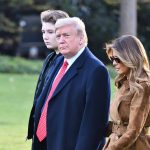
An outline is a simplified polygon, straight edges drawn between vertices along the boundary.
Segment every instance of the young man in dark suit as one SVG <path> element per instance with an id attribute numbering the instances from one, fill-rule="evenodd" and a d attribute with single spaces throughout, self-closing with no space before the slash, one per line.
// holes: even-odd
<path id="1" fill-rule="evenodd" d="M 55 82 L 60 75 L 63 67 L 59 70 L 54 80 L 51 90 L 54 93 L 47 99 L 46 104 L 48 104 L 45 115 L 41 114 L 39 122 L 35 123 L 36 132 L 38 137 L 38 140 L 42 142 L 42 141 L 47 140 L 47 145 L 46 150 L 101 150 L 104 144 L 105 140 L 105 132 L 108 122 L 108 118 L 110 99 L 110 81 L 108 73 L 106 68 L 104 64 L 93 55 L 87 47 L 87 37 L 84 24 L 78 17 L 69 18 L 61 19 L 57 20 L 55 25 L 56 31 L 56 37 L 58 44 L 58 48 L 60 52 L 64 57 L 64 63 L 68 62 L 64 72 L 56 87 Z M 45 117 L 44 124 L 41 120 Z M 56 90 L 52 90 L 54 85 Z M 44 113 L 45 108 L 44 106 L 43 111 Z M 45 130 L 43 133 L 43 127 Z"/>
<path id="2" fill-rule="evenodd" d="M 28 127 L 28 132 L 27 139 L 32 139 L 32 150 L 45 150 L 46 145 L 46 141 L 40 142 L 38 142 L 35 132 L 36 131 L 35 126 L 35 122 L 38 122 L 39 120 L 38 115 L 41 114 L 42 109 L 46 98 L 52 83 L 55 76 L 55 74 L 59 68 L 61 64 L 62 57 L 59 53 L 56 39 L 55 30 L 55 24 L 57 20 L 57 19 L 69 17 L 67 13 L 63 11 L 59 10 L 46 10 L 41 13 L 42 33 L 44 42 L 47 48 L 50 49 L 54 50 L 53 52 L 49 54 L 45 60 L 42 68 L 39 77 L 36 88 L 34 98 L 34 100 L 30 115 Z"/>

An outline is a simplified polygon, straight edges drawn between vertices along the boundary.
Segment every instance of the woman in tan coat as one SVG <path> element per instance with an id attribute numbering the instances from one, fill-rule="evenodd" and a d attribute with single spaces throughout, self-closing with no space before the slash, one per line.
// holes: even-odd
<path id="1" fill-rule="evenodd" d="M 110 109 L 110 114 L 111 120 L 109 128 L 111 127 L 111 131 L 108 140 L 103 149 L 106 150 L 150 150 L 150 135 L 148 135 L 148 128 L 150 125 L 150 72 L 148 58 L 146 54 L 145 50 L 140 40 L 133 36 L 129 35 L 125 35 L 115 40 L 110 44 L 106 45 L 107 54 L 111 61 L 112 61 L 113 65 L 116 70 L 118 75 L 116 78 L 115 83 L 117 90 L 114 100 L 112 102 Z"/>

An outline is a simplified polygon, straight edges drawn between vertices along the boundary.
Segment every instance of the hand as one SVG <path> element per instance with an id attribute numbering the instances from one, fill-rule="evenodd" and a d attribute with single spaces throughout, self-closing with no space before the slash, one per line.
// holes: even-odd
<path id="1" fill-rule="evenodd" d="M 118 140 L 119 139 L 118 135 L 117 135 L 114 133 L 112 133 L 109 137 L 108 141 L 107 141 L 102 150 L 115 150 L 115 147 L 114 142 Z"/>
<path id="2" fill-rule="evenodd" d="M 113 133 L 110 135 L 111 142 L 114 142 L 118 140 L 119 138 L 117 134 Z"/>

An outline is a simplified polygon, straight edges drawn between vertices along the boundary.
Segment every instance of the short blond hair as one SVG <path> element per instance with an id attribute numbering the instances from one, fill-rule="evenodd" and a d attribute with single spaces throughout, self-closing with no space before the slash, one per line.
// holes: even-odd
<path id="1" fill-rule="evenodd" d="M 84 39 L 84 43 L 86 47 L 87 46 L 88 40 L 87 34 L 85 28 L 85 24 L 84 23 L 80 18 L 76 17 L 68 17 L 70 18 L 65 18 L 59 19 L 57 20 L 55 25 L 56 31 L 58 28 L 62 28 L 60 27 L 71 25 L 75 27 L 78 33 L 78 34 L 83 35 Z"/>

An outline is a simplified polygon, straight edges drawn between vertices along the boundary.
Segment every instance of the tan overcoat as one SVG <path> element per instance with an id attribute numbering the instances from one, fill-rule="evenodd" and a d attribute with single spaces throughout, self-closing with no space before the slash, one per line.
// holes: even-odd
<path id="1" fill-rule="evenodd" d="M 103 149 L 106 150 L 150 150 L 150 135 L 148 135 L 148 128 L 150 125 L 150 117 L 149 113 L 150 109 L 150 84 L 147 78 L 146 80 L 140 82 L 140 84 L 143 88 L 143 91 L 141 88 L 139 91 L 129 95 L 126 95 L 129 90 L 129 87 L 127 79 L 123 84 L 120 89 L 118 89 L 117 93 L 114 99 L 111 104 L 110 111 L 110 116 L 112 120 L 113 124 L 112 125 L 112 132 L 108 138 L 108 140 L 106 144 Z"/>

